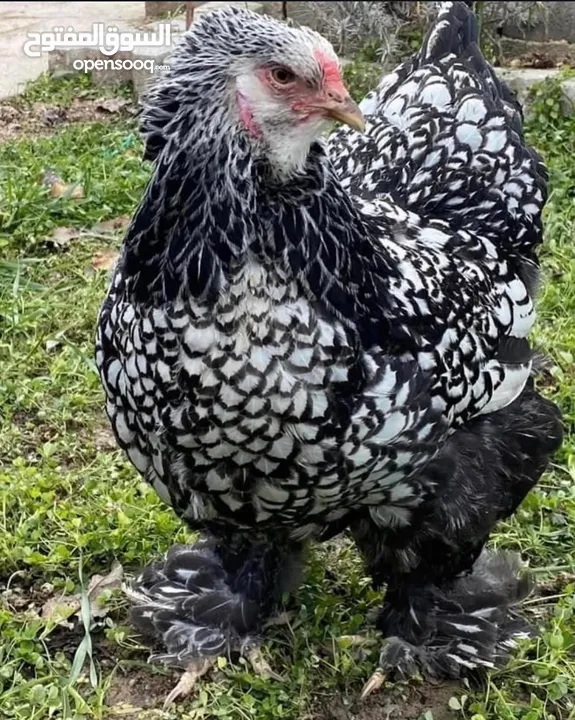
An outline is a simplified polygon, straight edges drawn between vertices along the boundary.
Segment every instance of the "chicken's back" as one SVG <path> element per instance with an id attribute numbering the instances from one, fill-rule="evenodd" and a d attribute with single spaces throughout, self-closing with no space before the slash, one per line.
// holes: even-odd
<path id="1" fill-rule="evenodd" d="M 450 421 L 459 426 L 477 414 L 496 411 L 514 401 L 526 384 L 531 366 L 531 352 L 527 338 L 535 320 L 534 300 L 539 274 L 536 249 L 542 240 L 542 212 L 547 196 L 547 171 L 540 157 L 524 140 L 521 109 L 479 50 L 477 22 L 473 12 L 463 2 L 444 2 L 419 52 L 382 80 L 378 87 L 364 99 L 361 106 L 368 119 L 366 135 L 342 128 L 330 138 L 329 148 L 337 173 L 364 213 L 394 228 L 380 233 L 380 245 L 401 264 L 401 282 L 389 281 L 391 297 L 396 298 L 406 324 L 418 327 L 443 321 L 455 337 L 443 336 L 432 360 L 427 353 L 419 353 L 421 364 L 440 369 L 445 397 L 458 396 L 457 366 L 466 370 L 472 387 L 477 376 L 480 384 L 461 394 Z M 485 368 L 488 372 L 487 390 L 483 383 Z"/>
<path id="2" fill-rule="evenodd" d="M 354 193 L 362 197 L 387 197 L 424 219 L 444 219 L 455 230 L 465 230 L 489 239 L 503 247 L 515 248 L 526 258 L 533 259 L 532 248 L 542 240 L 541 214 L 547 195 L 547 173 L 541 158 L 525 141 L 522 129 L 522 114 L 508 87 L 500 81 L 477 47 L 477 18 L 462 2 L 443 2 L 438 18 L 431 28 L 419 53 L 383 78 L 379 86 L 362 101 L 361 108 L 369 119 L 367 134 L 363 136 L 348 129 L 341 129 L 330 138 L 331 155 L 343 183 Z"/>

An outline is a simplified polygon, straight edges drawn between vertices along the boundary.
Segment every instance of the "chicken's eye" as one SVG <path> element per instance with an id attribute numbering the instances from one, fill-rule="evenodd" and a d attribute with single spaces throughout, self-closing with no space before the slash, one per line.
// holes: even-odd
<path id="1" fill-rule="evenodd" d="M 295 81 L 295 74 L 289 70 L 283 67 L 276 67 L 271 70 L 271 76 L 276 83 L 282 85 L 287 85 Z"/>

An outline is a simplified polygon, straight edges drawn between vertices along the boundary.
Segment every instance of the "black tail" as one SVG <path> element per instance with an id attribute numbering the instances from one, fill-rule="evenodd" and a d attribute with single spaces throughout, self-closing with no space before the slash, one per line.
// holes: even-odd
<path id="1" fill-rule="evenodd" d="M 498 78 L 491 65 L 487 62 L 480 49 L 479 26 L 476 16 L 473 11 L 474 2 L 465 2 L 442 2 L 437 18 L 430 28 L 423 42 L 418 58 L 421 64 L 438 62 L 452 56 L 463 62 L 474 76 L 482 81 L 483 91 L 503 101 L 506 105 L 508 120 L 513 124 L 513 129 L 521 135 L 523 118 L 521 106 L 508 86 Z"/>
<path id="2" fill-rule="evenodd" d="M 419 55 L 422 60 L 428 62 L 442 59 L 454 54 L 458 58 L 466 55 L 473 46 L 477 47 L 479 40 L 479 30 L 476 16 L 470 9 L 474 3 L 460 2 L 442 2 L 438 15 L 424 39 Z"/>

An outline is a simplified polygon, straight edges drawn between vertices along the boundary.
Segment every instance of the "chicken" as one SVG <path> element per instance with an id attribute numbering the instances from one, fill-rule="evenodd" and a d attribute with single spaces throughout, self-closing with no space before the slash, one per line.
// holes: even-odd
<path id="1" fill-rule="evenodd" d="M 98 325 L 96 361 L 107 398 L 107 411 L 119 445 L 158 494 L 201 537 L 195 545 L 175 547 L 141 573 L 131 587 L 134 624 L 164 646 L 157 659 L 189 670 L 171 698 L 186 692 L 219 654 L 244 653 L 259 671 L 272 674 L 258 652 L 266 625 L 279 611 L 282 594 L 297 589 L 306 546 L 348 530 L 355 540 L 375 584 L 388 586 L 377 624 L 384 637 L 379 666 L 364 692 L 374 690 L 385 678 L 419 671 L 431 678 L 457 678 L 504 662 L 515 642 L 530 631 L 514 608 L 531 588 L 516 558 L 483 549 L 496 523 L 512 514 L 542 474 L 563 436 L 559 410 L 534 389 L 534 359 L 527 338 L 533 324 L 547 175 L 541 159 L 524 141 L 520 109 L 478 50 L 476 18 L 463 2 L 445 2 L 418 53 L 390 75 L 357 107 L 346 89 L 335 52 L 322 36 L 244 10 L 228 9 L 206 15 L 186 33 L 168 71 L 151 90 L 141 119 L 147 158 L 154 163 L 153 175 L 130 225 Z M 325 131 L 334 120 L 345 125 L 326 140 Z"/>

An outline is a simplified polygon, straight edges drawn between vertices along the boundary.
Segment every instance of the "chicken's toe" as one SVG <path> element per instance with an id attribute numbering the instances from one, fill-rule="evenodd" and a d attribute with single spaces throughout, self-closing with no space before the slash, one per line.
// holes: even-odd
<path id="1" fill-rule="evenodd" d="M 378 691 L 383 685 L 386 679 L 386 675 L 379 667 L 372 675 L 364 686 L 361 695 L 361 699 L 364 699 L 370 695 L 374 692 Z"/>
<path id="2" fill-rule="evenodd" d="M 194 688 L 197 680 L 208 672 L 210 668 L 214 665 L 215 660 L 212 658 L 204 658 L 189 664 L 179 680 L 177 684 L 167 696 L 164 703 L 164 709 L 170 706 L 176 699 L 183 699 L 189 696 Z"/>

